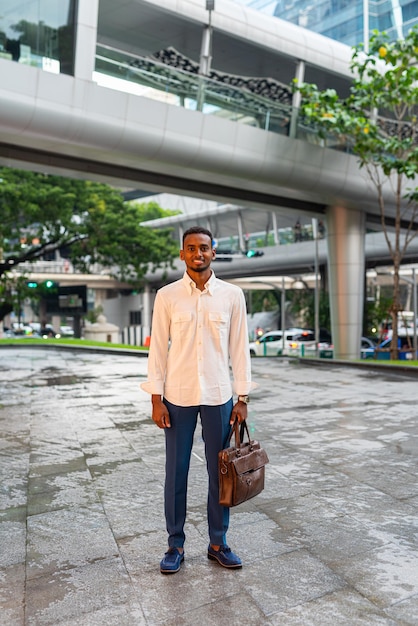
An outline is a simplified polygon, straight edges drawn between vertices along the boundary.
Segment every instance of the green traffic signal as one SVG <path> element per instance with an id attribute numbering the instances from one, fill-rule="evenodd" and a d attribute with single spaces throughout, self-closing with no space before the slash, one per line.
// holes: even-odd
<path id="1" fill-rule="evenodd" d="M 52 280 L 48 280 L 44 282 L 46 283 L 45 284 L 46 288 L 50 289 L 51 288 L 55 286 L 55 284 Z"/>
<path id="2" fill-rule="evenodd" d="M 35 281 L 28 281 L 27 283 L 27 287 L 31 289 L 36 289 L 38 287 L 38 283 Z"/>
<path id="3" fill-rule="evenodd" d="M 264 255 L 264 252 L 259 250 L 248 250 L 246 254 L 246 256 L 250 258 L 255 257 L 259 257 Z"/>

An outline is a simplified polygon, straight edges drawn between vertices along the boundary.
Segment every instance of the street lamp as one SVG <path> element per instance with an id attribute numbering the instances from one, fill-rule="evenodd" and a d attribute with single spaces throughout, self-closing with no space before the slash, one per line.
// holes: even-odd
<path id="1" fill-rule="evenodd" d="M 199 71 L 200 77 L 204 77 L 209 76 L 211 67 L 212 55 L 212 35 L 211 16 L 215 6 L 215 0 L 206 0 L 206 10 L 209 12 L 208 25 L 204 27 L 202 38 Z M 196 107 L 198 111 L 202 111 L 204 102 L 204 93 L 205 89 L 204 82 L 204 78 L 199 78 L 199 81 Z"/>
<path id="2" fill-rule="evenodd" d="M 315 356 L 317 357 L 319 353 L 319 341 L 320 337 L 319 322 L 319 279 L 318 275 L 319 269 L 318 237 L 318 222 L 317 218 L 312 218 L 312 228 L 315 245 L 315 290 L 314 309 L 315 331 Z"/>
<path id="3" fill-rule="evenodd" d="M 285 311 L 286 299 L 285 278 L 286 277 L 282 276 L 281 284 L 281 288 L 275 284 L 263 280 L 259 280 L 253 281 L 255 283 L 268 285 L 272 288 L 276 295 L 277 296 L 278 291 L 280 294 L 280 299 L 281 319 L 282 341 L 282 354 L 284 354 L 285 342 Z M 264 344 L 264 349 L 266 349 L 266 344 Z"/>

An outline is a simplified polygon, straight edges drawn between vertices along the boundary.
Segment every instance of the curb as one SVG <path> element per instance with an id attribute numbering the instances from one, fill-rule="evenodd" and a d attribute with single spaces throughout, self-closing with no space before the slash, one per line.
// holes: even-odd
<path id="1" fill-rule="evenodd" d="M 398 365 L 392 365 L 386 362 L 377 363 L 370 359 L 365 359 L 364 362 L 351 361 L 347 361 L 335 359 L 328 359 L 297 357 L 298 362 L 305 364 L 312 364 L 324 366 L 333 365 L 337 367 L 355 367 L 369 370 L 380 371 L 388 371 L 400 374 L 407 374 L 413 376 L 418 376 L 418 366 Z"/>
<path id="2" fill-rule="evenodd" d="M 96 353 L 119 354 L 140 357 L 148 357 L 148 351 L 143 351 L 135 349 L 123 348 L 116 348 L 101 346 L 89 346 L 62 344 L 57 343 L 51 344 L 46 343 L 44 344 L 35 344 L 25 343 L 22 340 L 22 344 L 15 344 L 0 343 L 0 348 L 13 348 L 50 349 L 76 351 L 88 351 Z"/>

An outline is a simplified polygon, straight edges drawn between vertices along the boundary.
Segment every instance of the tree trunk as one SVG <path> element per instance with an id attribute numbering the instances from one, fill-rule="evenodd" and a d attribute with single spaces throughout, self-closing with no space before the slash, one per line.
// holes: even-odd
<path id="1" fill-rule="evenodd" d="M 5 303 L 0 304 L 0 321 L 3 321 L 5 317 L 13 311 L 13 304 L 12 304 L 8 302 L 3 302 Z"/>
<path id="2" fill-rule="evenodd" d="M 400 268 L 399 255 L 395 255 L 394 264 L 393 289 L 393 302 L 391 307 L 392 329 L 392 337 L 390 351 L 390 356 L 391 360 L 396 360 L 399 358 L 398 337 L 398 325 L 399 313 L 402 309 L 400 301 L 400 283 L 399 270 Z"/>

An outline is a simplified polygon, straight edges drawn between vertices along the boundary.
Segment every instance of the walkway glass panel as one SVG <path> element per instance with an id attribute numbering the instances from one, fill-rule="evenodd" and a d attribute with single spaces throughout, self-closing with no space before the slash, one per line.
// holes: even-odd
<path id="1" fill-rule="evenodd" d="M 240 89 L 228 84 L 187 72 L 147 58 L 136 56 L 108 46 L 98 45 L 96 56 L 96 72 L 94 78 L 100 84 L 136 93 L 151 98 L 160 100 L 192 110 L 199 110 L 208 115 L 212 115 L 287 135 L 292 106 L 275 102 L 244 89 Z M 281 85 L 281 90 L 288 92 L 287 101 L 292 101 L 289 86 Z M 104 76 L 114 80 L 104 80 Z"/>
<path id="2" fill-rule="evenodd" d="M 284 135 L 289 135 L 291 117 L 293 109 L 290 103 L 292 99 L 290 86 L 276 82 L 277 88 L 282 90 L 279 102 L 252 92 L 248 89 L 238 88 L 229 82 L 218 81 L 181 70 L 151 59 L 134 55 L 99 43 L 96 49 L 96 70 L 93 78 L 98 84 L 184 107 L 191 110 L 199 110 L 203 113 L 234 121 Z M 325 142 L 319 138 L 315 129 L 307 127 L 299 121 L 296 137 L 325 147 Z M 326 141 L 326 147 L 347 151 L 349 147 L 339 144 L 335 138 L 331 137 Z"/>

